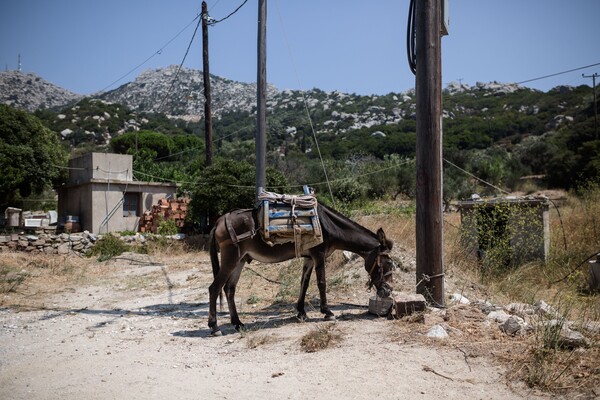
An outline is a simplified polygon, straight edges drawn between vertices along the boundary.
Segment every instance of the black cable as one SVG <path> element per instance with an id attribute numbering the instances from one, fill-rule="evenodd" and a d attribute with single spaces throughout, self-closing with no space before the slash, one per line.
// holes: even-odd
<path id="1" fill-rule="evenodd" d="M 415 76 L 416 74 L 416 30 L 415 21 L 416 13 L 416 9 L 414 0 L 410 0 L 409 7 L 407 27 L 406 43 L 408 63 L 411 71 Z"/>
<path id="2" fill-rule="evenodd" d="M 594 63 L 596 64 L 592 64 L 585 66 L 579 67 L 565 71 L 560 72 L 547 75 L 522 81 L 520 82 L 516 82 L 516 84 L 521 84 L 539 80 L 559 75 L 591 67 L 600 65 L 600 63 Z"/>
<path id="3" fill-rule="evenodd" d="M 168 90 L 158 107 L 159 112 L 162 108 L 166 99 L 168 98 L 181 70 L 182 67 L 188 54 L 199 27 L 202 21 L 202 16 L 198 21 L 191 39 L 189 43 L 183 58 L 180 64 L 174 77 Z"/>
<path id="4" fill-rule="evenodd" d="M 107 89 L 123 79 L 139 68 L 145 64 L 151 59 L 157 55 L 160 55 L 165 47 L 166 47 L 184 32 L 195 20 L 199 18 L 201 14 L 198 14 L 194 19 L 173 37 L 168 41 L 159 49 L 145 60 L 120 77 L 99 91 L 103 92 Z"/>
<path id="5" fill-rule="evenodd" d="M 566 275 L 562 278 L 553 282 L 551 282 L 551 284 L 555 284 L 563 281 L 566 279 L 582 266 L 589 260 L 594 257 L 600 254 L 600 252 L 596 251 L 585 259 L 579 264 L 574 268 Z"/>
<path id="6" fill-rule="evenodd" d="M 238 11 L 246 4 L 248 0 L 245 0 L 242 4 L 235 9 L 235 10 L 225 17 L 219 20 L 211 20 L 209 19 L 208 25 L 212 25 L 211 26 L 221 22 L 227 19 L 233 15 Z"/>
<path id="7" fill-rule="evenodd" d="M 554 202 L 552 199 L 548 199 L 549 201 L 554 207 L 557 212 L 559 219 L 561 227 L 562 232 L 563 240 L 565 251 L 567 251 L 567 243 L 566 238 L 565 231 L 562 218 L 558 207 Z"/>

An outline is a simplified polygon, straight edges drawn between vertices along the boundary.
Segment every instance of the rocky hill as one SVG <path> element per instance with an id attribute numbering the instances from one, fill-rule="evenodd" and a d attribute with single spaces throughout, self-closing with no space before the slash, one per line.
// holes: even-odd
<path id="1" fill-rule="evenodd" d="M 202 71 L 186 68 L 182 68 L 176 78 L 178 66 L 173 65 L 168 67 L 154 70 L 148 70 L 140 74 L 135 80 L 106 93 L 94 95 L 104 100 L 125 105 L 134 111 L 160 113 L 190 121 L 196 121 L 202 118 L 204 114 L 204 83 Z M 256 105 L 256 84 L 239 82 L 211 75 L 212 107 L 213 116 L 218 117 L 226 112 L 237 111 L 245 111 L 250 112 Z M 276 95 L 278 90 L 270 84 L 267 89 L 269 98 Z"/>
<path id="2" fill-rule="evenodd" d="M 25 73 L 18 71 L 4 71 L 0 73 L 0 103 L 8 105 L 31 112 L 41 109 L 56 109 L 77 101 L 83 97 L 53 84 L 32 73 Z"/>

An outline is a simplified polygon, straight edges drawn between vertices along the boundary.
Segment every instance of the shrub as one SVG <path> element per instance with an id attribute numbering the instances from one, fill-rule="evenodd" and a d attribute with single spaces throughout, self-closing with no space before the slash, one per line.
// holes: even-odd
<path id="1" fill-rule="evenodd" d="M 109 233 L 105 235 L 100 239 L 96 243 L 88 255 L 91 256 L 98 256 L 98 262 L 106 261 L 125 252 L 129 250 L 130 246 L 123 242 L 120 238 Z"/>

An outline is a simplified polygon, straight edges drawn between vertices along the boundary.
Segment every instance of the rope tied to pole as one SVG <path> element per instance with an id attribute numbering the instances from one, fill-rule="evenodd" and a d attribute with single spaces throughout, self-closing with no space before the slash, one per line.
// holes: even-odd
<path id="1" fill-rule="evenodd" d="M 435 274 L 437 275 L 431 275 L 431 276 L 424 273 L 420 276 L 422 276 L 422 278 L 416 285 L 416 287 L 418 287 L 424 282 L 429 282 L 434 279 L 442 277 L 445 277 L 445 273 Z"/>

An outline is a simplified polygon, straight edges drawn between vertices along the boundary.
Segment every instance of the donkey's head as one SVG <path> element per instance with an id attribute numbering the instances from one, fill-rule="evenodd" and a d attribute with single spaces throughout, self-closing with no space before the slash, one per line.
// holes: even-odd
<path id="1" fill-rule="evenodd" d="M 377 236 L 379 241 L 379 245 L 371 253 L 365 260 L 365 268 L 370 275 L 370 279 L 368 283 L 369 288 L 376 286 L 378 297 L 387 297 L 391 295 L 393 290 L 392 284 L 393 282 L 393 272 L 396 268 L 396 264 L 392 259 L 390 255 L 393 245 L 393 241 L 387 239 L 382 228 L 377 231 Z"/>

